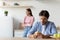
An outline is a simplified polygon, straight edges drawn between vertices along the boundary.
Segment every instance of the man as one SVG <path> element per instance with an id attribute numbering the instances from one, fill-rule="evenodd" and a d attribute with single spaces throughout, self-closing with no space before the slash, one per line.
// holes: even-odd
<path id="1" fill-rule="evenodd" d="M 42 10 L 39 14 L 40 21 L 36 22 L 37 23 L 34 23 L 30 31 L 28 32 L 27 37 L 34 38 L 50 38 L 50 36 L 55 35 L 53 34 L 57 33 L 56 27 L 54 23 L 49 21 L 48 22 L 49 16 L 49 12 L 46 10 Z"/>

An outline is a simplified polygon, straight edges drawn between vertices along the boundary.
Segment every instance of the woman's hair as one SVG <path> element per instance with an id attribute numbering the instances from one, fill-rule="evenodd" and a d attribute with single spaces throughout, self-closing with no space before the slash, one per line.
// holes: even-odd
<path id="1" fill-rule="evenodd" d="M 48 19 L 50 15 L 49 16 L 49 12 L 46 10 L 42 10 L 39 14 L 39 16 L 44 16 Z"/>
<path id="2" fill-rule="evenodd" d="M 34 16 L 32 14 L 32 12 L 30 8 L 25 9 L 29 12 L 30 12 L 30 16 Z"/>

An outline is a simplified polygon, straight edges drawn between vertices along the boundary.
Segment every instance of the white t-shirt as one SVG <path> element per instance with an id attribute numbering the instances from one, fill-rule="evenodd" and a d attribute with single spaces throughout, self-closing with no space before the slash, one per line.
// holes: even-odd
<path id="1" fill-rule="evenodd" d="M 42 33 L 43 35 L 45 31 L 45 27 L 47 26 L 43 25 L 42 26 Z"/>

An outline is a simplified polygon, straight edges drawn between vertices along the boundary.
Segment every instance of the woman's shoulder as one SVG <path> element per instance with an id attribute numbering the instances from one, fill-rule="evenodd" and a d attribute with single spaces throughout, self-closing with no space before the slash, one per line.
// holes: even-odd
<path id="1" fill-rule="evenodd" d="M 29 18 L 34 19 L 34 17 L 32 16 Z"/>
<path id="2" fill-rule="evenodd" d="M 25 17 L 27 17 L 26 15 Z"/>
<path id="3" fill-rule="evenodd" d="M 24 18 L 27 18 L 27 16 L 24 16 Z"/>
<path id="4" fill-rule="evenodd" d="M 32 18 L 34 18 L 34 16 L 29 16 Z"/>

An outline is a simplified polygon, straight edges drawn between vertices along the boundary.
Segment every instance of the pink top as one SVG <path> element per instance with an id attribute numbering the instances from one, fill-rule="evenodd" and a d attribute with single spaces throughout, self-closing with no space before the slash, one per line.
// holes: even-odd
<path id="1" fill-rule="evenodd" d="M 25 16 L 24 21 L 24 25 L 27 26 L 32 26 L 32 25 L 34 21 L 34 17 L 32 16 Z"/>

